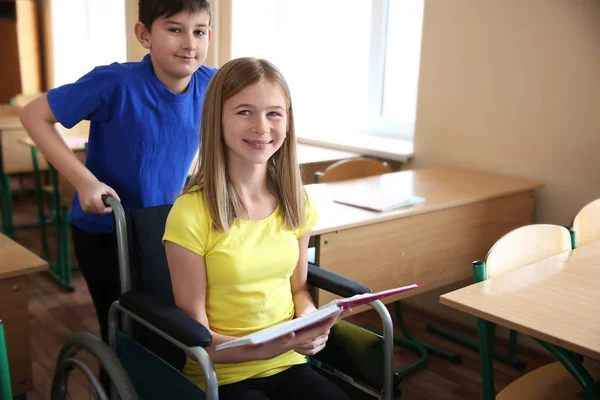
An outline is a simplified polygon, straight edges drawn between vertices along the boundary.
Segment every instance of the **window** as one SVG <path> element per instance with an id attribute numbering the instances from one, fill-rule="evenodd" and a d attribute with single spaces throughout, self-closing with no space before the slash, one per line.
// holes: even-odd
<path id="1" fill-rule="evenodd" d="M 322 0 L 312 3 L 284 0 L 233 0 L 232 39 L 232 57 L 252 56 L 265 58 L 277 65 L 285 75 L 292 92 L 298 136 L 305 137 L 346 135 L 353 132 L 412 139 L 414 129 L 423 11 L 423 0 Z"/>
<path id="2" fill-rule="evenodd" d="M 97 66 L 126 61 L 125 5 L 123 0 L 52 0 L 52 34 L 54 83 L 54 87 L 73 82 Z"/>

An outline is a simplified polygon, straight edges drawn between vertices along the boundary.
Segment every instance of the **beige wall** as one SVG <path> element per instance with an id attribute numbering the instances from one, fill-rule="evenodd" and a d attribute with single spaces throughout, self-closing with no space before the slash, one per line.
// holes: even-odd
<path id="1" fill-rule="evenodd" d="M 577 211 L 586 203 L 600 196 L 600 172 L 595 168 L 600 150 L 600 3 L 596 0 L 457 0 L 449 1 L 427 0 L 425 10 L 419 94 L 415 140 L 415 159 L 413 167 L 441 164 L 460 166 L 541 180 L 547 187 L 539 192 L 537 221 L 568 225 Z"/>
<path id="2" fill-rule="evenodd" d="M 600 25 L 600 2 L 596 0 L 426 0 L 415 142 L 415 157 L 408 169 L 442 164 L 534 179 L 545 183 L 546 187 L 538 192 L 536 221 L 567 225 L 582 206 L 593 199 L 600 197 Z M 448 288 L 415 300 L 415 304 L 446 313 L 448 309 L 437 304 L 437 296 L 452 289 Z M 452 313 L 451 318 L 465 320 L 457 313 Z"/>
<path id="3" fill-rule="evenodd" d="M 139 61 L 143 58 L 147 51 L 138 41 L 134 33 L 134 27 L 138 19 L 138 0 L 126 0 L 126 36 L 127 40 L 126 45 L 127 57 L 127 61 Z"/>

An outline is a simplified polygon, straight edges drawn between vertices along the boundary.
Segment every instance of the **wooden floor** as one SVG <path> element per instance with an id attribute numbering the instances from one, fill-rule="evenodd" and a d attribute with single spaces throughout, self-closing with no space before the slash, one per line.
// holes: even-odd
<path id="1" fill-rule="evenodd" d="M 60 348 L 70 334 L 83 331 L 98 334 L 98 325 L 95 319 L 95 312 L 84 280 L 81 274 L 75 270 L 74 279 L 75 293 L 68 293 L 59 286 L 45 273 L 31 274 L 28 279 L 30 286 L 29 317 L 31 332 L 33 362 L 34 390 L 27 395 L 30 400 L 48 399 L 56 358 Z M 456 364 L 430 355 L 427 367 L 422 369 L 412 376 L 405 378 L 402 383 L 402 400 L 430 400 L 434 399 L 455 400 L 481 400 L 481 389 L 478 354 L 428 332 L 425 327 L 428 322 L 434 322 L 449 328 L 456 328 L 450 322 L 432 318 L 416 310 L 406 309 L 405 313 L 408 327 L 417 337 L 430 343 L 458 353 L 463 356 L 463 364 Z M 18 193 L 15 197 L 14 211 L 16 224 L 35 221 L 36 212 L 35 203 L 32 196 Z M 500 389 L 521 375 L 524 371 L 519 371 L 499 362 L 495 362 L 496 390 Z M 40 243 L 37 229 L 28 229 L 15 231 L 15 240 L 40 255 Z M 521 357 L 527 364 L 526 371 L 551 361 L 547 356 L 521 350 Z M 416 360 L 416 355 L 403 348 L 396 345 L 395 354 L 395 367 L 401 368 Z M 379 326 L 378 316 L 373 312 L 368 312 L 349 318 L 352 322 L 365 326 Z M 475 332 L 462 330 L 465 335 L 475 338 Z M 52 228 L 50 243 L 55 241 Z"/>

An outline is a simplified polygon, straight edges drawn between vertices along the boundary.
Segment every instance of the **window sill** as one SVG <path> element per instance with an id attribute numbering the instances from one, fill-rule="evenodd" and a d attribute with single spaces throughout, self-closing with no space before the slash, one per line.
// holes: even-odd
<path id="1" fill-rule="evenodd" d="M 366 156 L 376 157 L 381 159 L 405 162 L 412 158 L 414 149 L 412 140 L 400 139 L 354 133 L 343 136 L 322 136 L 318 137 L 312 136 L 298 136 L 298 143 L 308 144 L 345 151 L 359 153 Z"/>

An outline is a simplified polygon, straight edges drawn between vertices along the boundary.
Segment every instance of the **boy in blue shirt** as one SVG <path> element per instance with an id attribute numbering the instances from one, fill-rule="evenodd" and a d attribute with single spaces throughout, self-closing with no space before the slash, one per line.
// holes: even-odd
<path id="1" fill-rule="evenodd" d="M 139 0 L 139 21 L 134 28 L 137 39 L 149 52 L 142 61 L 97 67 L 74 83 L 51 90 L 26 106 L 21 113 L 22 124 L 45 156 L 77 190 L 69 214 L 76 257 L 88 285 L 97 313 L 103 340 L 108 341 L 108 311 L 111 304 L 120 295 L 116 238 L 111 210 L 102 203 L 102 194 L 118 197 L 125 208 L 142 208 L 173 203 L 184 182 L 199 145 L 199 127 L 206 86 L 216 70 L 203 65 L 212 34 L 210 28 L 212 16 L 209 0 L 170 1 L 166 0 Z M 65 145 L 55 126 L 56 121 L 69 128 L 83 120 L 91 121 L 85 167 Z"/>

